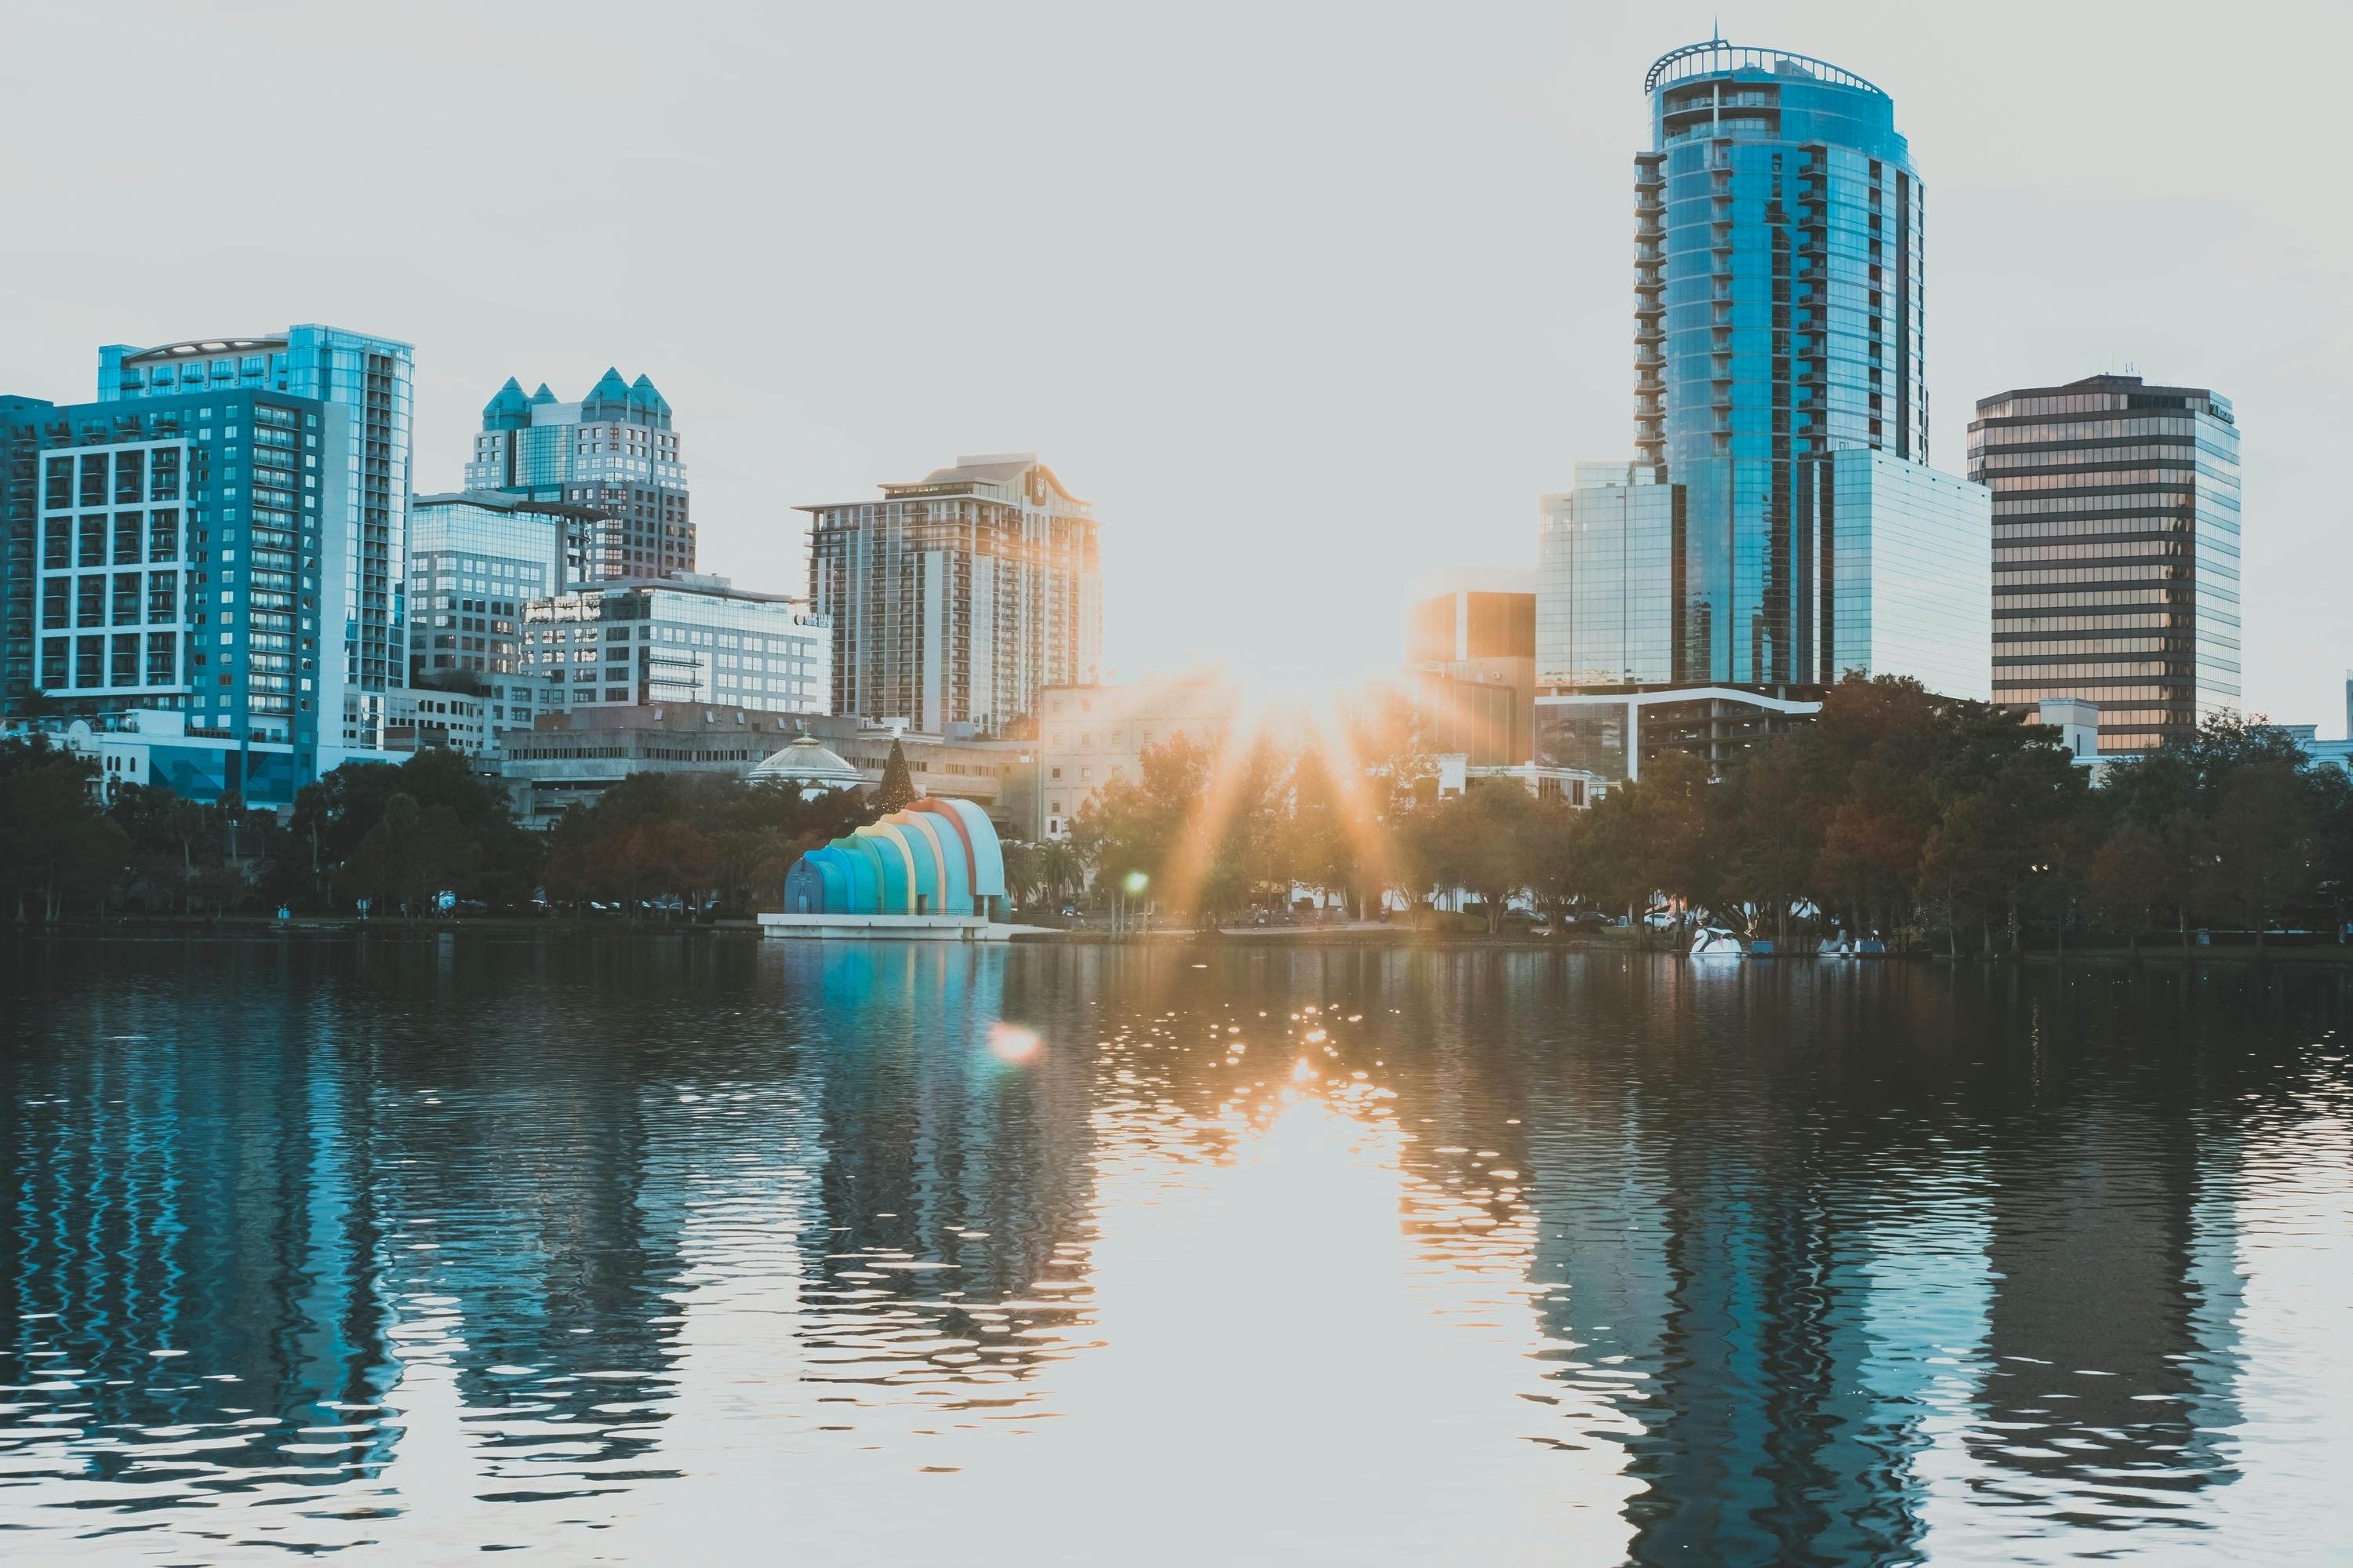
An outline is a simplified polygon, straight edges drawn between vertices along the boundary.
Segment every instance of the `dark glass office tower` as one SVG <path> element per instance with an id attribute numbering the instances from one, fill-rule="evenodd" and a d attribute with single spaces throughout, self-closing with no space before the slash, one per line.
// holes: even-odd
<path id="1" fill-rule="evenodd" d="M 2042 698 L 2075 697 L 2098 704 L 2100 751 L 2132 754 L 2190 734 L 2203 716 L 2240 706 L 2240 443 L 2230 400 L 2206 388 L 2146 386 L 2139 376 L 2100 375 L 2063 386 L 2015 389 L 1979 400 L 1969 430 L 1970 472 L 1993 491 L 1993 700 L 2031 712 Z"/>

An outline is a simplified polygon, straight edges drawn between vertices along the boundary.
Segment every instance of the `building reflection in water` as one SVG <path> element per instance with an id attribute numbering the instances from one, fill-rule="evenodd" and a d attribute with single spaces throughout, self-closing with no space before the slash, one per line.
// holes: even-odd
<path id="1" fill-rule="evenodd" d="M 1300 1370 L 1320 1342 L 1378 1359 L 1355 1330 L 1388 1261 L 1355 1222 L 1393 1191 L 1401 1257 L 1445 1286 L 1416 1298 L 1513 1362 L 1461 1361 L 1477 1399 L 1419 1393 L 1452 1421 L 1493 1393 L 1496 1441 L 1579 1475 L 1609 1466 L 1614 1527 L 1579 1536 L 1577 1561 L 1838 1564 L 1916 1562 L 1936 1545 L 2196 1521 L 2201 1492 L 2232 1484 L 2241 1400 L 2239 1175 L 2245 1120 L 2299 1083 L 2293 1052 L 2345 999 L 2319 984 L 2284 1015 L 2149 978 L 1810 963 L 1704 970 L 1670 960 L 1508 952 L 1247 951 L 1195 961 L 1162 952 L 691 942 L 509 942 L 374 937 L 357 943 L 185 943 L 14 952 L 6 1050 L 0 1304 L 10 1315 L 9 1465 L 51 1505 L 154 1510 L 200 1497 L 333 1494 L 306 1544 L 346 1545 L 418 1499 L 428 1445 L 461 1446 L 461 1510 L 658 1489 L 735 1448 L 829 1463 L 873 1446 L 1035 1416 L 1046 1399 L 1245 1366 L 1321 1388 L 1354 1427 L 1328 1443 L 1375 1466 L 1379 1405 Z M 1146 1322 L 1176 1334 L 1187 1301 L 1216 1334 L 1187 1356 L 1076 1366 Z M 1208 1192 L 1255 1194 L 1246 1224 L 1160 1231 L 1149 1213 Z M 1314 1230 L 1316 1193 L 1348 1195 L 1349 1224 L 1318 1235 L 1328 1275 L 1280 1255 L 1285 1234 Z M 1155 1453 L 1152 1412 L 1121 1411 L 1127 1454 Z M 1264 1423 L 1244 1388 L 1200 1419 Z M 1009 1061 L 991 1031 L 1010 1021 L 1043 1044 Z M 1234 1283 L 1271 1262 L 1285 1294 L 1253 1296 Z M 1050 1477 L 1027 1477 L 1001 1498 L 1042 1499 Z M 1129 1318 L 1108 1313 L 1096 1287 L 1122 1282 Z"/>

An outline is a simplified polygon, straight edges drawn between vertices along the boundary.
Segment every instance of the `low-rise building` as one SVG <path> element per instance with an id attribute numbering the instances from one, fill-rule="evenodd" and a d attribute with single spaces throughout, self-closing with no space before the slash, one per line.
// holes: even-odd
<path id="1" fill-rule="evenodd" d="M 1437 755 L 1436 793 L 1440 799 L 1499 782 L 1514 783 L 1540 800 L 1560 800 L 1577 810 L 1589 809 L 1608 795 L 1611 780 L 1585 769 L 1525 763 L 1507 766 L 1477 764 L 1465 753 Z"/>
<path id="2" fill-rule="evenodd" d="M 969 800 L 984 809 L 1008 836 L 1017 836 L 1005 802 L 1006 784 L 1020 774 L 1036 749 L 1027 742 L 978 739 L 966 735 L 941 735 L 916 731 L 900 723 L 839 715 L 807 716 L 798 726 L 859 770 L 868 787 L 881 784 L 893 741 L 900 745 L 913 783 L 922 793 Z"/>
<path id="3" fill-rule="evenodd" d="M 1535 701 L 1536 762 L 1546 766 L 1584 770 L 1607 779 L 1639 780 L 1644 762 L 1669 749 L 1693 756 L 1715 773 L 1763 739 L 1811 721 L 1821 710 L 1820 687 L 1796 687 L 1760 692 L 1725 686 L 1623 689 L 1542 695 Z"/>
<path id="4" fill-rule="evenodd" d="M 590 803 L 625 778 L 638 772 L 714 774 L 743 779 L 791 777 L 803 782 L 872 788 L 881 782 L 893 742 L 899 745 L 920 792 L 972 801 L 994 819 L 1001 818 L 1003 785 L 1029 752 L 1017 743 L 987 742 L 924 735 L 854 717 L 773 714 L 729 705 L 663 704 L 627 708 L 602 705 L 540 715 L 531 732 L 509 732 L 498 765 L 519 818 L 532 827 L 547 828 L 573 803 Z M 807 739 L 822 748 L 832 762 L 812 774 L 807 748 L 793 753 L 795 744 Z"/>
<path id="5" fill-rule="evenodd" d="M 496 755 L 499 729 L 492 728 L 487 694 L 427 688 L 406 688 L 392 693 L 385 732 L 385 750 L 408 754 L 426 749 L 448 749 L 474 758 Z"/>
<path id="6" fill-rule="evenodd" d="M 666 704 L 648 706 L 603 705 L 539 715 L 530 731 L 506 734 L 499 766 L 518 820 L 529 827 L 547 829 L 573 804 L 591 804 L 624 779 L 639 772 L 710 774 L 741 779 L 791 742 L 798 733 L 792 718 L 735 706 Z"/>
<path id="7" fill-rule="evenodd" d="M 736 588 L 726 578 L 681 572 L 663 577 L 625 578 L 528 601 L 524 606 L 519 673 L 528 681 L 539 709 L 625 708 L 668 705 L 732 706 L 765 714 L 814 714 L 827 711 L 832 651 L 830 630 L 825 618 L 807 613 L 804 600 Z"/>
<path id="8" fill-rule="evenodd" d="M 1010 836 L 1038 842 L 1068 838 L 1075 816 L 1112 780 L 1137 776 L 1146 748 L 1179 736 L 1213 750 L 1232 736 L 1240 694 L 1219 672 L 1198 672 L 1180 676 L 1148 675 L 1139 683 L 1045 686 L 1039 690 L 1034 713 L 1034 734 L 1010 744 L 1001 810 Z"/>
<path id="9" fill-rule="evenodd" d="M 1409 609 L 1407 661 L 1409 683 L 1425 736 L 1440 748 L 1467 753 L 1474 766 L 1504 766 L 1528 762 L 1533 754 L 1536 597 L 1535 567 L 1471 566 L 1448 568 L 1423 579 Z"/>
<path id="10" fill-rule="evenodd" d="M 0 726 L 0 737 L 23 741 L 44 736 L 49 745 L 95 764 L 94 790 L 100 800 L 111 800 L 121 784 L 164 785 L 187 800 L 208 804 L 233 793 L 249 807 L 290 811 L 297 791 L 310 780 L 294 742 L 260 740 L 220 727 L 189 727 L 184 710 L 134 707 L 88 718 L 36 717 L 11 720 Z"/>

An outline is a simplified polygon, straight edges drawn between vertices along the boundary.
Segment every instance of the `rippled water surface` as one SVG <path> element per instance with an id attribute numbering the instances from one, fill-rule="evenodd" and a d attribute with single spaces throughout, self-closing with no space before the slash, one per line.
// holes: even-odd
<path id="1" fill-rule="evenodd" d="M 2339 976 L 1791 964 L 1695 972 L 1679 961 L 1514 952 L 934 948 L 426 938 L 22 944 L 0 949 L 0 1554 L 22 1563 L 283 1563 L 292 1554 L 453 1563 L 507 1548 L 560 1563 L 1811 1563 L 2349 1561 L 2343 1495 L 2353 1447 L 2353 1165 Z"/>

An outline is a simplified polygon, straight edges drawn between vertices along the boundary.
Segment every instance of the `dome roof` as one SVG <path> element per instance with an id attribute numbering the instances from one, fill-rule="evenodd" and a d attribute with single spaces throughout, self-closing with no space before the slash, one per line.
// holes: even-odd
<path id="1" fill-rule="evenodd" d="M 807 788 L 857 788 L 866 783 L 859 768 L 825 747 L 814 736 L 803 735 L 756 766 L 749 775 L 753 779 L 774 779 L 795 782 Z"/>

